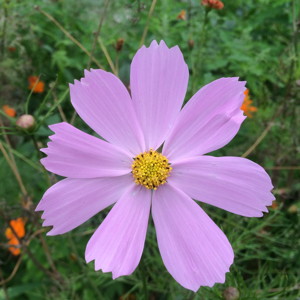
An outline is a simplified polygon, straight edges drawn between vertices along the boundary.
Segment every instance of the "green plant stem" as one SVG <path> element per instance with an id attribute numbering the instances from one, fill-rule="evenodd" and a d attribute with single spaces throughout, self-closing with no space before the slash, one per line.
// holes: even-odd
<path id="1" fill-rule="evenodd" d="M 15 122 L 15 118 L 8 116 L 1 108 L 0 111 L 0 115 L 4 116 L 5 118 L 12 122 Z M 1 125 L 1 127 L 5 127 L 3 126 Z"/>
<path id="2" fill-rule="evenodd" d="M 30 166 L 36 170 L 40 172 L 42 172 L 42 169 L 39 164 L 37 164 L 23 155 L 23 154 L 12 148 L 11 147 L 11 146 L 6 143 L 2 142 L 3 146 L 9 151 L 11 151 L 14 155 L 18 157 Z"/>
<path id="3" fill-rule="evenodd" d="M 144 262 L 142 260 L 141 264 L 140 269 L 141 267 L 142 284 L 143 289 L 144 299 L 147 300 L 149 299 L 148 294 L 149 294 L 148 291 L 147 279 L 145 270 L 144 266 Z"/>
<path id="4" fill-rule="evenodd" d="M 40 76 L 42 75 L 39 75 L 36 81 L 29 94 L 26 100 L 25 105 L 25 109 L 24 107 L 25 113 L 26 114 L 30 113 L 29 112 L 29 105 L 31 98 L 32 95 L 34 90 L 35 90 L 35 88 L 37 85 L 40 79 Z"/>
<path id="5" fill-rule="evenodd" d="M 41 13 L 45 16 L 59 28 L 71 41 L 79 47 L 82 51 L 88 55 L 91 59 L 99 68 L 103 69 L 102 65 L 100 64 L 98 60 L 94 58 L 88 50 L 76 39 L 59 23 L 56 19 L 42 9 L 38 6 L 35 6 L 35 9 Z"/>
<path id="6" fill-rule="evenodd" d="M 22 253 L 21 253 L 12 271 L 8 277 L 6 278 L 2 278 L 0 282 L 0 286 L 5 286 L 6 283 L 13 279 L 17 272 L 21 264 L 23 257 Z M 1 269 L 0 271 L 1 273 Z"/>
<path id="7" fill-rule="evenodd" d="M 113 73 L 117 76 L 117 71 L 115 66 L 110 56 L 108 51 L 107 50 L 107 49 L 102 41 L 102 40 L 99 36 L 98 41 L 99 45 L 104 54 L 111 69 Z"/>
<path id="8" fill-rule="evenodd" d="M 65 114 L 63 110 L 61 105 L 59 103 L 58 105 L 58 109 L 61 119 L 65 122 L 67 122 L 67 119 Z M 55 104 L 56 102 L 57 104 L 58 100 L 55 89 L 53 87 L 52 93 Z"/>
<path id="9" fill-rule="evenodd" d="M 21 191 L 24 198 L 27 199 L 28 195 L 27 191 L 24 185 L 21 177 L 17 167 L 14 159 L 12 160 L 7 153 L 1 141 L 0 144 L 0 151 L 2 152 L 4 157 L 11 169 L 19 185 Z"/>
<path id="10" fill-rule="evenodd" d="M 1 36 L 2 36 L 1 41 L 1 48 L 0 46 L 1 56 L 3 60 L 4 58 L 5 51 L 6 37 L 7 26 L 8 10 L 7 6 L 8 4 L 8 0 L 4 1 L 3 6 L 4 13 L 3 20 L 3 24 Z"/>
<path id="11" fill-rule="evenodd" d="M 69 88 L 67 88 L 63 95 L 61 97 L 58 101 L 54 103 L 47 113 L 42 119 L 39 123 L 38 125 L 38 129 L 45 121 L 52 113 L 65 99 L 65 98 L 67 95 L 69 91 Z"/>
<path id="12" fill-rule="evenodd" d="M 45 106 L 48 99 L 50 95 L 56 86 L 57 84 L 57 77 L 54 83 L 49 90 L 44 98 L 42 102 L 39 106 L 37 111 L 35 115 L 38 116 L 40 115 L 44 107 Z"/>
<path id="13" fill-rule="evenodd" d="M 146 36 L 147 36 L 148 31 L 150 23 L 150 20 L 154 11 L 157 1 L 158 0 L 152 0 L 152 2 L 148 15 L 145 27 L 144 28 L 144 29 L 140 43 L 140 47 L 144 44 Z"/>
<path id="14" fill-rule="evenodd" d="M 110 2 L 110 0 L 106 0 L 104 4 L 103 12 L 102 13 L 100 18 L 98 27 L 94 38 L 92 47 L 91 52 L 91 57 L 90 55 L 88 64 L 87 69 L 90 69 L 91 64 L 92 60 L 92 56 L 94 55 L 94 50 L 95 52 L 96 45 L 98 38 L 100 35 L 101 29 L 105 18 L 107 14 L 107 10 Z"/>
<path id="15" fill-rule="evenodd" d="M 102 295 L 97 287 L 94 283 L 93 280 L 88 280 L 88 282 L 96 294 L 99 300 L 104 300 L 104 296 Z M 73 252 L 75 253 L 78 258 L 79 256 L 79 255 L 75 244 L 71 234 L 69 233 L 67 236 L 71 247 Z M 89 277 L 89 275 L 87 271 L 87 267 L 84 265 L 80 259 L 77 260 L 77 261 L 80 268 L 83 273 L 85 274 L 87 280 Z"/>
<path id="16" fill-rule="evenodd" d="M 199 80 L 198 78 L 199 74 L 201 74 L 203 55 L 203 51 L 205 46 L 206 40 L 206 32 L 208 20 L 208 15 L 210 11 L 210 9 L 205 9 L 205 11 L 202 25 L 199 36 L 200 37 L 198 43 L 197 41 L 194 50 L 196 53 L 195 58 L 192 64 L 192 73 L 193 77 L 197 79 L 193 81 L 193 85 L 192 89 L 194 94 L 196 91 L 197 87 L 195 86 L 198 81 L 199 84 Z"/>

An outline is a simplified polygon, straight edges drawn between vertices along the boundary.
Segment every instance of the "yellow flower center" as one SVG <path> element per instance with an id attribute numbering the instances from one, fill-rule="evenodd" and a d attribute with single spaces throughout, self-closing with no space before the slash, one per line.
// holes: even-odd
<path id="1" fill-rule="evenodd" d="M 144 152 L 138 155 L 134 158 L 134 162 L 132 164 L 132 173 L 136 184 L 142 185 L 148 189 L 152 189 L 156 190 L 159 185 L 165 184 L 168 177 L 172 169 L 166 157 L 160 153 L 159 153 L 152 149 L 151 148 L 148 152 Z"/>

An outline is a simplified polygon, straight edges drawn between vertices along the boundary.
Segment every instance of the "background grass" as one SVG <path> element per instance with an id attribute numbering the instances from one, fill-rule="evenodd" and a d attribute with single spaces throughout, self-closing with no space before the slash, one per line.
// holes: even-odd
<path id="1" fill-rule="evenodd" d="M 0 142 L 3 148 L 0 157 L 0 283 L 0 299 L 187 299 L 230 299 L 223 293 L 231 286 L 239 291 L 239 299 L 300 299 L 300 234 L 299 217 L 300 165 L 299 120 L 300 112 L 299 17 L 300 5 L 298 1 L 278 0 L 224 1 L 225 9 L 208 11 L 197 1 L 132 1 L 52 0 L 36 1 L 0 0 L 0 106 L 8 104 L 18 112 L 15 118 L 9 118 L 2 113 Z M 91 133 L 90 129 L 76 116 L 69 100 L 68 83 L 81 77 L 85 68 L 100 66 L 112 72 L 105 50 L 111 58 L 114 70 L 125 84 L 129 85 L 129 70 L 131 59 L 141 44 L 149 45 L 153 39 L 166 41 L 169 46 L 179 45 L 190 68 L 190 79 L 186 101 L 203 85 L 220 77 L 238 76 L 247 81 L 250 97 L 258 108 L 253 118 L 247 118 L 235 139 L 223 149 L 215 151 L 214 155 L 246 156 L 265 167 L 272 178 L 276 202 L 264 218 L 244 218 L 207 205 L 201 205 L 228 236 L 235 252 L 235 261 L 223 285 L 217 284 L 212 288 L 203 287 L 196 293 L 185 290 L 168 274 L 159 255 L 154 228 L 151 219 L 141 263 L 133 275 L 112 281 L 111 275 L 93 271 L 93 264 L 85 265 L 84 252 L 87 241 L 109 210 L 100 213 L 80 227 L 65 235 L 47 238 L 38 214 L 33 212 L 36 205 L 47 188 L 59 179 L 45 171 L 39 163 L 40 153 L 36 150 L 45 146 L 51 132 L 46 126 L 63 120 L 74 121 L 75 126 Z M 26 234 L 22 241 L 21 256 L 12 256 L 8 250 L 5 234 L 8 221 L 20 217 L 27 218 Z M 26 112 L 26 108 L 36 118 L 37 126 L 31 133 L 18 130 L 15 125 L 16 118 Z M 40 94 L 29 92 L 27 78 L 33 74 L 45 82 L 45 92 Z M 116 43 L 121 38 L 125 40 L 122 50 L 116 52 Z M 186 21 L 177 18 L 183 9 L 186 13 Z M 8 164 L 5 152 L 13 166 Z M 15 174 L 20 174 L 18 181 Z"/>

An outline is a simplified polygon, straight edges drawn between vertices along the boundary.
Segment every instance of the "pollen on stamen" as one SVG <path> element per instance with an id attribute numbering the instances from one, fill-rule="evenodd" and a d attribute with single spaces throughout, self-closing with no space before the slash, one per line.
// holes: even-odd
<path id="1" fill-rule="evenodd" d="M 151 189 L 156 190 L 158 186 L 166 183 L 172 169 L 168 160 L 165 156 L 152 149 L 149 150 L 138 155 L 133 159 L 132 168 L 132 173 L 136 184 L 141 185 L 147 188 L 147 189 Z"/>

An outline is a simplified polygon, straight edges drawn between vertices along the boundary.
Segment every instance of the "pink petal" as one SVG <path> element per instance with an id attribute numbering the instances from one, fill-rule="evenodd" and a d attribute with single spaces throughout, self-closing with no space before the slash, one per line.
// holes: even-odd
<path id="1" fill-rule="evenodd" d="M 157 234 L 158 245 L 164 264 L 169 272 L 183 287 L 196 291 L 202 286 L 212 286 L 216 283 L 223 283 L 225 280 L 225 275 L 233 261 L 234 254 L 231 246 L 223 232 L 218 227 L 195 202 L 182 192 L 169 184 L 160 187 L 153 193 L 152 213 Z"/>
<path id="2" fill-rule="evenodd" d="M 112 272 L 114 279 L 120 276 L 131 274 L 137 266 L 140 260 L 144 246 L 150 210 L 151 196 L 151 191 L 139 186 L 134 185 L 129 191 L 125 193 L 121 199 L 117 202 L 103 222 L 93 235 L 88 243 L 86 250 L 86 261 L 89 262 L 95 259 L 95 270 L 102 269 L 103 272 Z"/>
<path id="3" fill-rule="evenodd" d="M 43 226 L 53 226 L 53 229 L 46 235 L 54 235 L 66 233 L 80 225 L 108 206 L 116 202 L 128 188 L 132 182 L 132 175 L 124 175 L 124 176 L 105 178 L 81 179 L 75 179 L 67 178 L 57 183 L 48 189 L 39 203 L 35 211 L 44 211 L 42 218 L 45 219 Z"/>
<path id="4" fill-rule="evenodd" d="M 173 164 L 172 176 L 168 177 L 168 181 L 183 191 L 192 198 L 213 205 L 231 212 L 237 214 L 249 217 L 259 217 L 269 210 L 265 207 L 271 205 L 275 198 L 270 191 L 273 187 L 270 178 L 263 168 L 248 159 L 236 157 L 221 157 L 202 156 L 193 158 Z"/>
<path id="5" fill-rule="evenodd" d="M 86 70 L 84 78 L 80 81 L 75 81 L 74 85 L 70 84 L 71 101 L 79 116 L 94 130 L 106 140 L 127 150 L 133 155 L 137 154 L 144 151 L 144 138 L 133 107 L 132 101 L 127 90 L 121 81 L 112 74 L 102 70 L 91 70 L 90 72 Z"/>
<path id="6" fill-rule="evenodd" d="M 131 65 L 130 84 L 132 97 L 137 114 L 144 133 L 147 149 L 151 148 L 156 149 L 162 144 L 173 125 L 176 118 L 180 110 L 186 93 L 189 75 L 189 71 L 182 54 L 178 46 L 169 49 L 162 40 L 158 46 L 157 41 L 153 41 L 149 48 L 143 47 L 138 51 L 134 57 Z"/>
<path id="7" fill-rule="evenodd" d="M 245 87 L 245 82 L 238 81 L 238 78 L 222 78 L 216 80 L 200 89 L 183 108 L 178 118 L 170 135 L 165 142 L 163 152 L 167 157 L 173 161 L 183 157 L 189 157 L 195 155 L 199 155 L 213 151 L 222 147 L 231 141 L 238 131 L 244 119 L 243 112 L 240 108 L 243 102 Z"/>
<path id="8" fill-rule="evenodd" d="M 117 147 L 93 136 L 87 134 L 79 130 L 67 123 L 60 123 L 49 126 L 50 128 L 55 134 L 49 137 L 52 141 L 48 143 L 48 148 L 40 149 L 49 156 L 42 159 L 41 162 L 48 171 L 55 173 L 61 176 L 76 178 L 90 178 L 108 176 L 118 176 L 128 174 L 131 170 L 131 158 Z"/>

